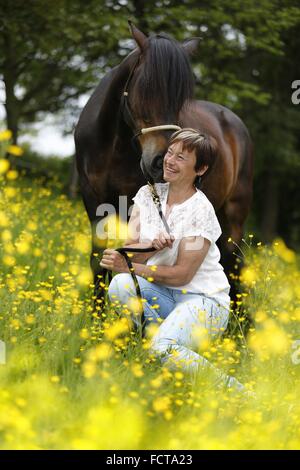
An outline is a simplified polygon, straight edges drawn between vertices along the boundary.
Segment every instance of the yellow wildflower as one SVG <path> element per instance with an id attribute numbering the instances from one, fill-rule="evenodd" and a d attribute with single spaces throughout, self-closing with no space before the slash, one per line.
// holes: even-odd
<path id="1" fill-rule="evenodd" d="M 125 318 L 121 318 L 121 319 L 116 321 L 110 325 L 108 329 L 106 329 L 105 333 L 104 333 L 107 338 L 112 341 L 122 334 L 127 333 L 130 329 L 130 325 L 129 321 Z"/>
<path id="2" fill-rule="evenodd" d="M 66 260 L 66 258 L 64 254 L 60 253 L 56 256 L 56 260 L 59 264 L 63 264 Z"/>
<path id="3" fill-rule="evenodd" d="M 287 247 L 282 239 L 275 239 L 273 243 L 273 248 L 275 253 L 283 260 L 288 263 L 291 263 L 295 261 L 296 257 L 295 252 Z"/>
<path id="4" fill-rule="evenodd" d="M 12 131 L 10 130 L 5 130 L 0 132 L 0 141 L 10 140 L 12 137 Z"/>
<path id="5" fill-rule="evenodd" d="M 56 375 L 54 377 L 53 375 L 50 379 L 51 382 L 54 383 L 59 383 L 60 381 L 60 377 Z"/>
<path id="6" fill-rule="evenodd" d="M 242 282 L 248 286 L 252 286 L 255 284 L 257 276 L 256 273 L 253 268 L 248 267 L 244 267 L 243 269 L 242 267 L 240 278 Z"/>
<path id="7" fill-rule="evenodd" d="M 171 400 L 170 397 L 166 396 L 160 396 L 162 397 L 158 397 L 154 400 L 152 405 L 154 410 L 155 411 L 159 413 L 165 412 L 165 411 L 169 410 L 171 404 Z"/>
<path id="8" fill-rule="evenodd" d="M 10 145 L 7 150 L 8 152 L 9 153 L 15 156 L 21 156 L 23 153 L 23 149 L 20 147 L 16 145 Z"/>
<path id="9" fill-rule="evenodd" d="M 7 179 L 10 180 L 15 180 L 18 176 L 19 175 L 17 170 L 9 170 L 6 174 Z"/>
<path id="10" fill-rule="evenodd" d="M 2 175 L 6 173 L 9 169 L 10 168 L 10 164 L 8 160 L 3 158 L 1 158 L 0 161 L 0 175 Z"/>

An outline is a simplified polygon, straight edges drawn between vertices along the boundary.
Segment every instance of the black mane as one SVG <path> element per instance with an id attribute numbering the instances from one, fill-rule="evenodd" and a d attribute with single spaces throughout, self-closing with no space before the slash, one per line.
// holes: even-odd
<path id="1" fill-rule="evenodd" d="M 177 116 L 185 102 L 193 98 L 194 82 L 193 74 L 187 53 L 177 41 L 164 34 L 159 34 L 148 38 L 142 70 L 138 75 L 136 80 L 135 87 L 136 100 L 135 101 L 135 109 L 141 117 L 145 116 L 150 117 L 159 109 L 160 115 Z"/>

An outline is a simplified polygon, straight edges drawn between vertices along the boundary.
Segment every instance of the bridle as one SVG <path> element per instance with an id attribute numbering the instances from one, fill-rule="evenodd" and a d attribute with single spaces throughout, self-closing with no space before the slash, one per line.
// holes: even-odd
<path id="1" fill-rule="evenodd" d="M 140 54 L 131 70 L 125 85 L 121 100 L 120 114 L 133 133 L 132 142 L 133 146 L 137 147 L 138 137 L 145 134 L 152 132 L 164 130 L 181 130 L 181 127 L 173 124 L 167 124 L 138 129 L 137 129 L 128 99 L 129 93 L 128 94 L 129 85 L 140 60 L 141 55 Z M 140 304 L 142 307 L 142 298 L 139 284 L 130 258 L 127 253 L 136 253 L 157 251 L 154 247 L 144 248 L 132 248 L 122 247 L 115 250 L 124 256 L 129 270 L 132 277 Z M 170 229 L 163 213 L 160 199 L 155 187 L 154 183 L 149 181 L 149 176 L 144 174 L 147 180 L 153 201 L 158 211 L 165 228 L 170 236 Z M 141 334 L 144 335 L 145 319 L 144 312 L 142 308 L 141 319 Z M 104 282 L 107 272 L 109 282 L 112 279 L 112 272 L 103 268 L 103 278 Z"/>
<path id="2" fill-rule="evenodd" d="M 121 111 L 121 115 L 128 126 L 133 132 L 132 143 L 135 148 L 140 148 L 140 144 L 137 144 L 139 136 L 152 132 L 164 130 L 181 130 L 180 126 L 172 124 L 166 124 L 138 129 L 136 126 L 134 117 L 133 116 L 128 99 L 129 95 L 129 86 L 132 79 L 135 71 L 140 61 L 141 55 L 140 53 L 130 72 L 124 88 L 124 90 L 121 99 L 121 105 L 120 109 Z"/>

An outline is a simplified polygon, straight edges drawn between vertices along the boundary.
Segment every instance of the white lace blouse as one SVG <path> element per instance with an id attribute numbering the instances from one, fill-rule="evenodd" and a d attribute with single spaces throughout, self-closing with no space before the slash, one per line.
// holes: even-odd
<path id="1" fill-rule="evenodd" d="M 147 265 L 174 265 L 177 259 L 179 243 L 183 237 L 194 236 L 202 236 L 211 242 L 208 253 L 190 283 L 178 287 L 166 286 L 175 289 L 184 290 L 195 293 L 202 293 L 217 300 L 220 304 L 229 310 L 230 300 L 229 294 L 230 288 L 228 280 L 220 263 L 220 252 L 216 243 L 222 232 L 212 204 L 199 188 L 191 197 L 182 203 L 173 206 L 166 220 L 175 239 L 172 248 L 164 248 L 147 260 Z M 146 185 L 141 187 L 133 199 L 134 203 L 140 208 L 140 235 L 139 242 L 144 243 L 151 242 L 162 231 L 166 230 L 153 201 L 149 187 Z M 169 183 L 156 183 L 155 187 L 160 198 L 163 212 L 165 215 L 169 188 Z"/>

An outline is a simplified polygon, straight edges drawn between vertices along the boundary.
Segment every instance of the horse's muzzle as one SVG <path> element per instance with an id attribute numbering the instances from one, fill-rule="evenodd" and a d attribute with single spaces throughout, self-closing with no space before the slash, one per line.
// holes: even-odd
<path id="1" fill-rule="evenodd" d="M 157 172 L 158 171 L 162 172 L 163 170 L 163 157 L 162 155 L 158 155 L 152 160 L 151 167 L 151 171 Z"/>
<path id="2" fill-rule="evenodd" d="M 163 182 L 163 159 L 162 155 L 157 155 L 157 156 L 153 158 L 150 164 L 150 167 L 147 166 L 142 156 L 141 163 L 141 168 L 144 175 L 147 180 L 152 180 L 154 183 Z"/>
<path id="3" fill-rule="evenodd" d="M 151 166 L 150 172 L 153 178 L 154 182 L 162 182 L 163 180 L 163 157 L 162 155 L 158 155 L 154 157 L 152 161 Z"/>

